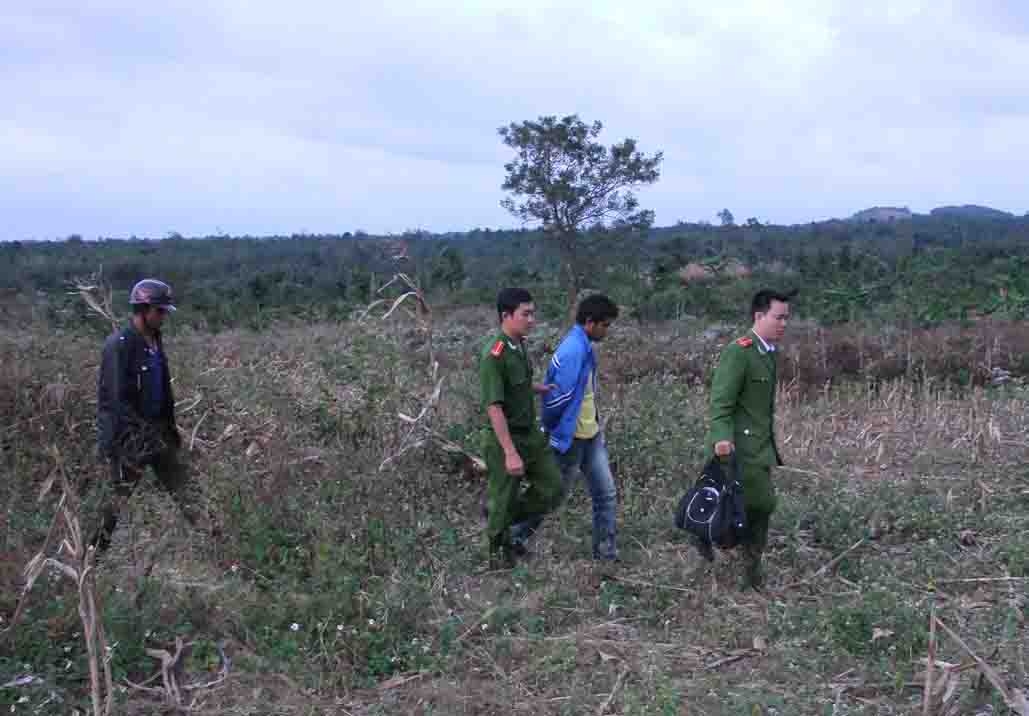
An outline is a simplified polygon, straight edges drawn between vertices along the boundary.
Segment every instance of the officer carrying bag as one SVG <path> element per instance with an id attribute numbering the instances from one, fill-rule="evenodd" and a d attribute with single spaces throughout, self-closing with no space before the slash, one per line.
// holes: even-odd
<path id="1" fill-rule="evenodd" d="M 681 499 L 675 515 L 675 526 L 693 534 L 703 542 L 729 550 L 745 540 L 747 532 L 743 485 L 740 481 L 735 455 L 733 453 L 725 466 L 716 455 L 707 463 L 697 481 Z"/>

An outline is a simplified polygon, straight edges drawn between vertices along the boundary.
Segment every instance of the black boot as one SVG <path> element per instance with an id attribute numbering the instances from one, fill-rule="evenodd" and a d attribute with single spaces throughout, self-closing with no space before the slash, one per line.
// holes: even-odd
<path id="1" fill-rule="evenodd" d="M 771 513 L 761 510 L 747 510 L 748 532 L 746 542 L 743 546 L 746 563 L 746 569 L 744 582 L 745 587 L 760 590 L 764 584 L 764 572 L 762 566 L 762 558 L 767 545 Z"/>
<path id="2" fill-rule="evenodd" d="M 489 569 L 495 571 L 513 569 L 516 563 L 516 558 L 514 550 L 510 545 L 504 545 L 491 551 L 489 559 Z"/>
<path id="3" fill-rule="evenodd" d="M 488 539 L 487 544 L 487 553 L 490 570 L 499 570 L 510 569 L 514 567 L 516 555 L 513 546 L 511 542 L 509 530 L 504 530 L 503 532 Z"/>
<path id="4" fill-rule="evenodd" d="M 749 544 L 745 547 L 744 553 L 746 562 L 744 580 L 743 585 L 745 589 L 753 589 L 756 591 L 762 591 L 764 584 L 764 572 L 762 566 L 762 552 L 757 545 Z"/>
<path id="5" fill-rule="evenodd" d="M 694 536 L 692 540 L 694 545 L 705 560 L 710 563 L 714 563 L 715 559 L 715 554 L 711 543 L 698 537 Z"/>

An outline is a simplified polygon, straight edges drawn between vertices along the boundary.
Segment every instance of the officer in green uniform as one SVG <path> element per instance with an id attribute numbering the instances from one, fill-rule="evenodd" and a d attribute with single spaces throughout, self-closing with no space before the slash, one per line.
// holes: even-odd
<path id="1" fill-rule="evenodd" d="M 775 353 L 778 342 L 782 339 L 790 314 L 789 303 L 796 292 L 782 293 L 762 289 L 751 300 L 751 314 L 754 322 L 751 331 L 723 349 L 712 382 L 710 401 L 709 429 L 706 441 L 708 460 L 712 453 L 726 460 L 734 451 L 743 482 L 749 534 L 744 547 L 747 558 L 746 582 L 748 586 L 759 588 L 763 582 L 761 559 L 766 546 L 770 519 L 778 503 L 771 477 L 771 467 L 783 465 L 774 434 L 774 415 L 777 378 Z M 705 550 L 705 557 L 713 560 L 713 553 Z"/>
<path id="2" fill-rule="evenodd" d="M 552 387 L 532 383 L 533 371 L 523 342 L 535 323 L 535 308 L 531 294 L 525 289 L 507 288 L 498 293 L 497 307 L 501 328 L 483 348 L 479 358 L 481 401 L 489 423 L 483 447 L 488 472 L 487 545 L 491 561 L 510 566 L 515 557 L 526 554 L 524 542 L 512 543 L 511 527 L 521 523 L 538 525 L 544 515 L 557 507 L 561 496 L 560 472 L 545 435 L 537 426 L 535 396 L 547 392 Z M 523 480 L 528 487 L 522 490 Z"/>

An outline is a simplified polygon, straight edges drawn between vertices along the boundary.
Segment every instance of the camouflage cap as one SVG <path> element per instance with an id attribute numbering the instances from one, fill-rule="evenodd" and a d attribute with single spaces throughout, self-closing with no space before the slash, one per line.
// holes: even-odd
<path id="1" fill-rule="evenodd" d="M 162 307 L 170 311 L 175 311 L 172 290 L 170 286 L 164 282 L 156 279 L 143 279 L 135 284 L 130 293 L 130 305 L 150 305 Z"/>

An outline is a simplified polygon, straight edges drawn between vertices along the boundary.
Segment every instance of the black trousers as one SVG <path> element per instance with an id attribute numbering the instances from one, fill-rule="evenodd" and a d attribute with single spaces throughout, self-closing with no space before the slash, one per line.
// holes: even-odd
<path id="1" fill-rule="evenodd" d="M 145 468 L 151 467 L 159 483 L 175 501 L 191 526 L 196 527 L 202 522 L 205 510 L 201 507 L 195 485 L 189 476 L 188 468 L 181 458 L 178 448 L 167 447 L 145 462 L 135 464 L 120 458 L 110 459 L 110 483 L 105 491 L 100 510 L 100 524 L 89 542 L 96 549 L 98 554 L 103 554 L 109 547 L 121 513 L 145 475 Z"/>

